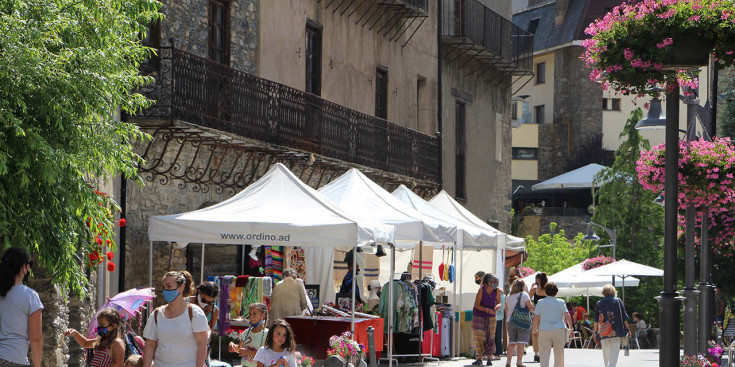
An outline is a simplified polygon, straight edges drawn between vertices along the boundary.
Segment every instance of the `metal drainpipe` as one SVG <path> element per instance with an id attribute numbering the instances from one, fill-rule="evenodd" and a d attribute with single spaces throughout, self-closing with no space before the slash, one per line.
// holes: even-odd
<path id="1" fill-rule="evenodd" d="M 437 45 L 438 49 L 437 60 L 437 74 L 438 78 L 437 85 L 438 92 L 437 105 L 437 131 L 439 160 L 438 173 L 439 188 L 442 189 L 443 183 L 443 138 L 442 134 L 443 130 L 442 123 L 443 116 L 442 99 L 443 98 L 442 91 L 442 53 L 443 49 L 441 40 L 442 34 L 442 4 L 444 0 L 439 0 L 437 3 Z"/>
<path id="2" fill-rule="evenodd" d="M 126 226 L 125 226 L 119 228 L 118 256 L 117 263 L 118 261 L 118 292 L 126 291 L 125 284 L 126 250 Z M 120 219 L 124 219 L 126 216 L 126 192 L 127 180 L 121 173 L 120 181 L 121 179 L 120 190 Z"/>

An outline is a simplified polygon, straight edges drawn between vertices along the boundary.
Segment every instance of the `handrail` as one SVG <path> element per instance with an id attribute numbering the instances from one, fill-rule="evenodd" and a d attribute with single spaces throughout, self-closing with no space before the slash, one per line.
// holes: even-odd
<path id="1" fill-rule="evenodd" d="M 142 116 L 171 118 L 277 145 L 313 153 L 340 160 L 438 183 L 440 158 L 438 138 L 357 111 L 326 100 L 312 94 L 238 70 L 175 48 L 162 48 L 159 53 L 159 59 L 143 72 L 156 77 L 156 88 L 147 92 L 157 103 Z"/>
<path id="2" fill-rule="evenodd" d="M 488 8 L 477 0 L 442 0 L 441 37 L 461 37 L 469 39 L 473 43 L 479 45 L 489 52 L 509 62 L 517 68 L 528 72 L 532 71 L 533 45 L 534 36 L 516 25 L 507 19 Z"/>

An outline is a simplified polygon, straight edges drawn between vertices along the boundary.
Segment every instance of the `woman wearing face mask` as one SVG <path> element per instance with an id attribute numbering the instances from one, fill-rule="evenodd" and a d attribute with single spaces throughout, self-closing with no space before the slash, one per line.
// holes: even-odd
<path id="1" fill-rule="evenodd" d="M 476 365 L 482 365 L 482 360 L 483 356 L 487 356 L 487 366 L 492 365 L 492 361 L 495 344 L 496 312 L 501 306 L 500 290 L 498 288 L 498 279 L 491 274 L 485 274 L 482 280 L 481 287 L 478 291 L 473 309 L 473 318 L 472 322 L 473 338 L 473 342 L 477 356 L 477 360 L 471 364 Z"/>
<path id="2" fill-rule="evenodd" d="M 191 294 L 192 282 L 191 276 L 187 271 L 174 272 L 166 273 L 162 280 L 162 293 L 164 300 L 167 304 L 156 309 L 149 318 L 143 334 L 146 341 L 144 351 L 144 367 L 150 367 L 153 361 L 156 367 L 201 367 L 205 365 L 208 338 L 210 330 L 206 317 L 201 308 L 190 305 L 185 299 Z"/>
<path id="3" fill-rule="evenodd" d="M 27 281 L 32 265 L 29 255 L 25 250 L 18 248 L 9 248 L 3 255 L 0 265 L 0 321 L 0 367 L 29 366 L 40 367 L 42 351 L 42 328 L 41 324 L 43 306 L 37 293 L 23 284 Z M 31 352 L 31 359 L 28 358 L 29 344 Z"/>
<path id="4" fill-rule="evenodd" d="M 481 285 L 482 283 L 482 281 L 485 275 L 485 272 L 481 271 L 478 271 L 475 275 L 474 274 L 475 282 L 477 285 Z"/>
<path id="5" fill-rule="evenodd" d="M 69 329 L 65 332 L 65 336 L 72 336 L 78 344 L 85 348 L 93 349 L 93 355 L 89 364 L 90 367 L 122 367 L 124 362 L 125 348 L 124 342 L 120 336 L 120 317 L 118 311 L 108 308 L 101 310 L 97 316 L 97 337 L 93 339 L 86 338 L 79 332 L 73 328 Z"/>
<path id="6" fill-rule="evenodd" d="M 219 309 L 215 303 L 216 298 L 219 294 L 219 289 L 215 283 L 210 281 L 207 281 L 200 284 L 197 288 L 197 295 L 189 297 L 189 302 L 198 305 L 203 311 L 207 317 L 207 321 L 211 331 L 213 332 L 218 319 Z"/>

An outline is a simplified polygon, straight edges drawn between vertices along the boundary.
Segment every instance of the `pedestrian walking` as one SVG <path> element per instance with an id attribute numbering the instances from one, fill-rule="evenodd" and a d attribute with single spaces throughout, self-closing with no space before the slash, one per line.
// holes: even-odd
<path id="1" fill-rule="evenodd" d="M 32 267 L 32 262 L 27 252 L 19 248 L 9 248 L 3 255 L 0 265 L 0 321 L 0 367 L 6 367 L 27 366 L 40 367 L 42 352 L 42 309 L 44 308 L 36 291 L 24 285 L 27 281 Z M 31 352 L 31 359 L 27 358 L 29 347 Z"/>
<path id="2" fill-rule="evenodd" d="M 167 304 L 156 309 L 148 320 L 143 335 L 146 341 L 144 349 L 144 367 L 151 367 L 151 363 L 155 363 L 155 367 L 202 367 L 205 363 L 207 352 L 207 345 L 210 329 L 205 315 L 201 308 L 190 304 L 185 300 L 192 292 L 192 277 L 187 271 L 173 271 L 165 274 L 162 280 L 162 293 L 164 300 Z"/>
<path id="3" fill-rule="evenodd" d="M 610 284 L 606 284 L 602 289 L 603 299 L 598 301 L 595 309 L 598 314 L 598 321 L 596 325 L 596 334 L 601 341 L 601 346 L 603 354 L 604 367 L 616 367 L 621 344 L 624 338 L 627 338 L 628 332 L 628 317 L 623 303 L 620 299 L 616 297 L 616 288 Z"/>
<path id="4" fill-rule="evenodd" d="M 78 331 L 72 328 L 68 329 L 65 333 L 66 336 L 71 336 L 82 347 L 88 349 L 92 349 L 92 358 L 89 367 L 122 367 L 124 362 L 125 349 L 125 345 L 120 335 L 120 315 L 115 309 L 107 308 L 99 312 L 97 316 L 97 322 L 96 337 L 92 339 L 88 339 Z"/>
<path id="5" fill-rule="evenodd" d="M 215 303 L 216 300 L 219 294 L 219 288 L 213 281 L 205 281 L 196 288 L 197 291 L 195 296 L 190 296 L 188 300 L 190 303 L 198 305 L 203 311 L 206 316 L 208 325 L 213 333 L 219 316 L 219 308 Z"/>
<path id="6" fill-rule="evenodd" d="M 503 326 L 504 324 L 504 313 L 506 296 L 502 290 L 498 293 L 500 293 L 500 307 L 496 314 L 496 322 L 495 345 L 495 349 L 494 356 L 493 360 L 499 360 L 501 355 L 504 353 L 505 349 L 504 344 L 504 340 L 505 330 Z"/>
<path id="7" fill-rule="evenodd" d="M 548 281 L 546 273 L 542 272 L 538 272 L 535 276 L 535 281 L 533 286 L 529 294 L 531 298 L 532 296 L 534 306 L 537 305 L 538 301 L 546 297 L 545 286 Z M 538 335 L 531 335 L 531 342 L 534 352 L 534 362 L 539 362 L 540 360 L 539 354 Z"/>
<path id="8" fill-rule="evenodd" d="M 476 365 L 482 365 L 483 356 L 487 356 L 487 366 L 492 365 L 493 352 L 495 347 L 496 311 L 500 308 L 501 304 L 500 290 L 498 288 L 499 280 L 491 274 L 485 274 L 482 280 L 481 287 L 477 293 L 473 309 L 473 318 L 472 322 L 473 338 L 473 342 L 478 359 L 471 364 Z"/>
<path id="9" fill-rule="evenodd" d="M 564 367 L 564 352 L 567 336 L 573 332 L 573 325 L 571 316 L 563 300 L 557 299 L 558 288 L 554 282 L 548 282 L 545 287 L 546 298 L 540 300 L 536 306 L 534 311 L 532 333 L 538 336 L 540 363 L 541 367 L 549 367 L 552 348 L 554 355 L 554 367 Z"/>
<path id="10" fill-rule="evenodd" d="M 522 279 L 516 279 L 511 286 L 510 295 L 506 298 L 505 311 L 505 325 L 508 331 L 508 349 L 507 354 L 506 367 L 510 367 L 513 356 L 517 354 L 516 366 L 521 367 L 525 367 L 522 363 L 522 358 L 525 346 L 529 343 L 530 329 L 530 323 L 527 328 L 516 326 L 511 321 L 513 313 L 516 308 L 523 312 L 523 308 L 531 312 L 535 310 L 528 294 L 524 291 L 525 285 Z"/>

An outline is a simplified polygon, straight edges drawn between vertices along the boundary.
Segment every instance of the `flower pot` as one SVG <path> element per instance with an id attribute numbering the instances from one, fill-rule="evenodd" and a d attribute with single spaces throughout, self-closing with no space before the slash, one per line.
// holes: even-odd
<path id="1" fill-rule="evenodd" d="M 709 56 L 713 49 L 715 44 L 714 40 L 700 37 L 692 34 L 675 37 L 671 46 L 671 51 L 663 60 L 663 69 L 668 70 L 680 70 L 688 68 L 706 66 L 709 62 Z"/>

